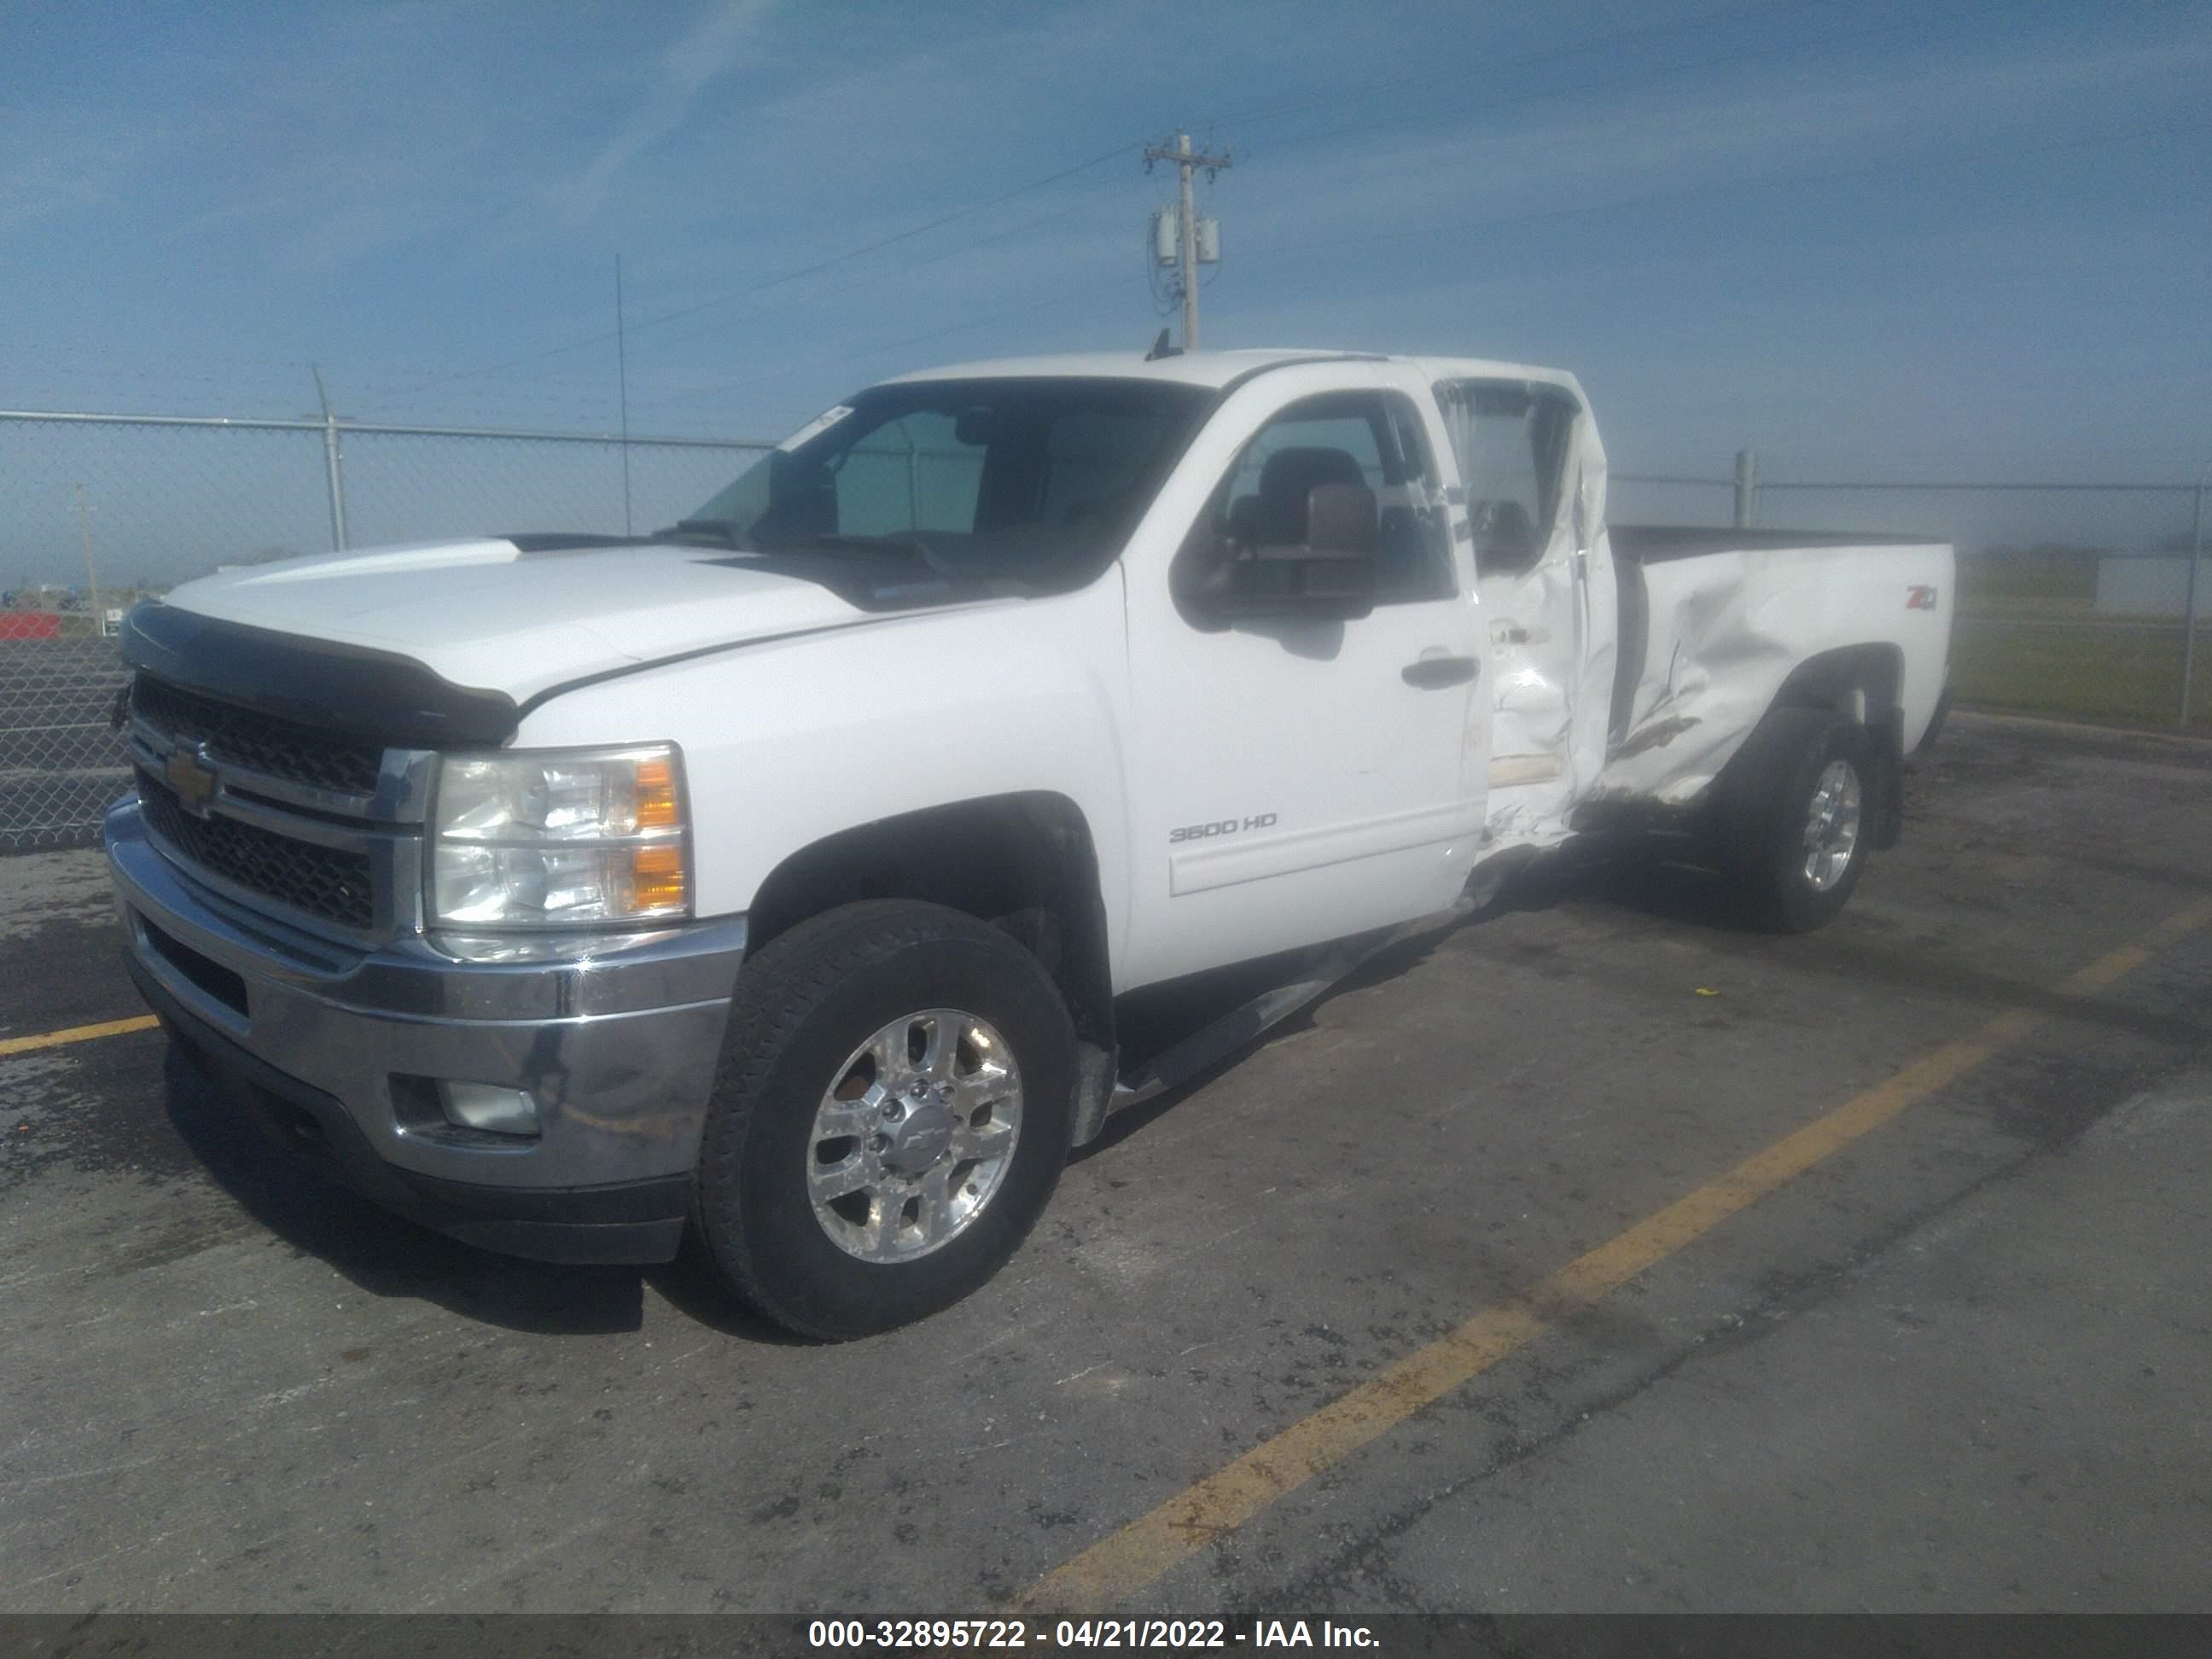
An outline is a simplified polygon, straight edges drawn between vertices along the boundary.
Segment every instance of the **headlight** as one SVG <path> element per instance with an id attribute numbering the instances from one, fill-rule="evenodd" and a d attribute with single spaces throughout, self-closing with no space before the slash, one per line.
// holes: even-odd
<path id="1" fill-rule="evenodd" d="M 600 750 L 547 750 L 445 757 L 436 787 L 429 908 L 434 926 L 461 928 L 580 928 L 686 915 L 690 911 L 689 834 L 680 757 L 672 744 Z"/>

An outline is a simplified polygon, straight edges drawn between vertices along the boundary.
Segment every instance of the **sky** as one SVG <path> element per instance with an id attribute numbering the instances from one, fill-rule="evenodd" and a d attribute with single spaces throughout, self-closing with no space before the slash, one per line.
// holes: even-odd
<path id="1" fill-rule="evenodd" d="M 1142 348 L 1170 318 L 1146 262 L 1146 217 L 1174 189 L 1139 152 L 1182 127 L 1235 164 L 1200 187 L 1224 249 L 1202 293 L 1205 344 L 1325 346 L 1488 356 L 1565 366 L 1583 379 L 1618 469 L 1722 477 L 1747 445 L 1768 477 L 2195 479 L 2212 438 L 2212 5 L 1909 0 L 1459 4 L 908 5 L 809 0 L 102 5 L 0 0 L 0 407 L 294 417 L 315 409 L 314 364 L 339 414 L 358 419 L 611 432 L 621 418 L 615 270 L 620 261 L 632 432 L 772 440 L 871 380 L 940 362 L 1055 349 Z M 49 502 L 96 460 L 48 428 L 0 434 L 0 473 Z M 258 495 L 258 462 L 224 451 L 231 498 Z M 422 484 L 416 518 L 467 505 L 465 491 Z M 168 462 L 148 462 L 138 494 L 168 494 Z M 293 518 L 317 512 L 311 469 Z M 129 482 L 101 479 L 114 514 Z"/>

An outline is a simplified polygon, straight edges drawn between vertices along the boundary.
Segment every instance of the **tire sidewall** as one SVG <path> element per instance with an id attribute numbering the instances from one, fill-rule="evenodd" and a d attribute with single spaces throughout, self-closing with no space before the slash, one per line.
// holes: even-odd
<path id="1" fill-rule="evenodd" d="M 708 1137 L 739 1136 L 737 1146 L 708 1145 L 702 1158 L 702 1215 L 709 1234 L 732 1235 L 746 1259 L 745 1287 L 771 1316 L 812 1334 L 839 1337 L 872 1334 L 941 1310 L 975 1289 L 1012 1255 L 1047 1203 L 1070 1150 L 1074 1079 L 1073 1036 L 1065 1006 L 1049 980 L 1020 945 L 949 913 L 943 932 L 895 942 L 839 979 L 799 1014 L 738 1109 L 713 1114 Z M 1022 1083 L 1022 1120 L 1012 1163 L 982 1212 L 948 1243 L 909 1262 L 872 1263 L 849 1255 L 830 1238 L 814 1213 L 805 1178 L 818 1103 L 854 1050 L 890 1021 L 932 1007 L 956 1008 L 988 1021 L 1006 1041 Z"/>
<path id="2" fill-rule="evenodd" d="M 1870 842 L 1868 808 L 1869 796 L 1866 745 L 1862 732 L 1852 723 L 1838 718 L 1799 750 L 1794 763 L 1782 770 L 1783 783 L 1771 805 L 1764 874 L 1773 918 L 1789 932 L 1808 932 L 1823 925 L 1839 913 L 1850 897 L 1863 869 Z M 1839 759 L 1850 765 L 1860 788 L 1860 830 L 1842 878 L 1825 891 L 1815 887 L 1804 872 L 1805 830 L 1820 779 L 1828 766 Z"/>

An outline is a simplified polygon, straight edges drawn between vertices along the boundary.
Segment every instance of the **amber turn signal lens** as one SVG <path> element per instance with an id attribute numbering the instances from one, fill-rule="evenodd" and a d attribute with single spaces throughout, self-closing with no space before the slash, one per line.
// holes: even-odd
<path id="1" fill-rule="evenodd" d="M 677 828 L 682 823 L 673 761 L 665 756 L 641 759 L 635 763 L 635 779 L 636 827 L 640 830 Z"/>
<path id="2" fill-rule="evenodd" d="M 677 845 L 655 845 L 628 848 L 627 913 L 635 915 L 683 909 L 686 903 L 687 893 L 683 849 Z"/>

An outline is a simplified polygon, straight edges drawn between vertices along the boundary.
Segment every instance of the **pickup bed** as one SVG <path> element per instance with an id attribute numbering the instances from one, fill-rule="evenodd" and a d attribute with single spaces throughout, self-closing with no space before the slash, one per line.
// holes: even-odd
<path id="1" fill-rule="evenodd" d="M 134 684 L 119 707 L 138 781 L 106 826 L 133 977 L 179 1043 L 282 1137 L 392 1208 L 490 1249 L 572 1262 L 665 1260 L 690 1235 L 734 1294 L 799 1332 L 850 1338 L 927 1314 L 986 1283 L 1042 1212 L 1066 1157 L 1120 1105 L 1176 1084 L 1312 997 L 1394 933 L 1474 909 L 1518 866 L 1590 833 L 1663 830 L 1729 872 L 1770 926 L 1800 932 L 1831 919 L 1902 823 L 1900 771 L 1933 735 L 1945 694 L 1953 555 L 1942 544 L 1880 538 L 1607 527 L 1603 444 L 1572 375 L 1485 361 L 1269 352 L 1048 358 L 959 366 L 883 383 L 823 413 L 681 522 L 642 538 L 543 531 L 315 557 L 204 578 L 131 612 L 123 635 Z M 1291 963 L 1253 1001 L 1159 1054 L 1123 1044 L 1119 1012 L 1133 993 L 1263 957 Z"/>

